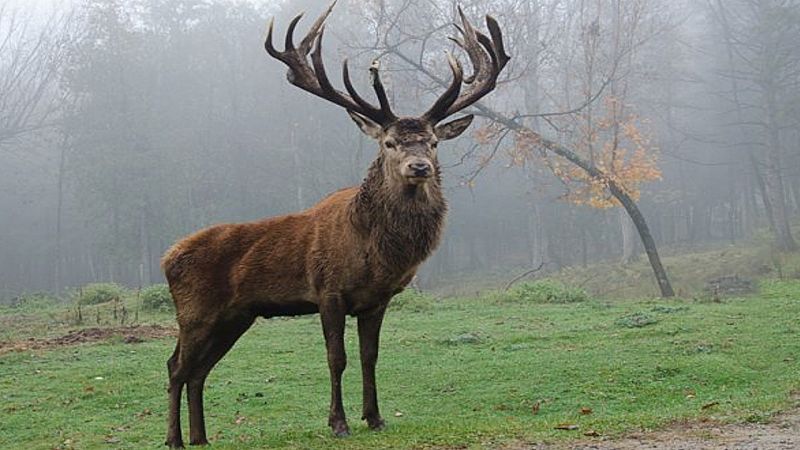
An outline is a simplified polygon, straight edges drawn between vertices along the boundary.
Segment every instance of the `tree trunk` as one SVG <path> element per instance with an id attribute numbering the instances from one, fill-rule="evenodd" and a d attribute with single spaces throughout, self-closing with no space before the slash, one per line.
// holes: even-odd
<path id="1" fill-rule="evenodd" d="M 622 253 L 621 264 L 627 264 L 636 260 L 636 243 L 635 239 L 636 229 L 633 223 L 623 209 L 619 209 L 619 219 L 622 237 Z"/>
<path id="2" fill-rule="evenodd" d="M 777 117 L 777 94 L 768 86 L 766 94 L 767 116 L 769 146 L 766 153 L 766 167 L 764 179 L 767 192 L 772 203 L 773 222 L 775 227 L 776 244 L 779 249 L 785 251 L 792 251 L 797 249 L 797 245 L 792 235 L 788 215 L 785 188 L 782 175 L 780 126 Z"/>
<path id="3" fill-rule="evenodd" d="M 140 240 L 139 244 L 140 250 L 140 264 L 139 275 L 140 287 L 150 285 L 150 260 L 151 260 L 149 248 L 149 232 L 147 216 L 147 211 L 149 202 L 145 199 L 140 211 L 139 236 Z"/>
<path id="4" fill-rule="evenodd" d="M 55 291 L 60 292 L 63 286 L 62 275 L 62 227 L 63 205 L 63 192 L 64 174 L 67 142 L 67 138 L 64 136 L 61 147 L 57 184 L 57 199 L 56 222 L 56 234 L 55 256 L 54 260 L 55 268 Z"/>
<path id="5" fill-rule="evenodd" d="M 542 147 L 566 159 L 586 171 L 588 175 L 596 179 L 606 180 L 610 192 L 624 207 L 634 224 L 639 235 L 655 276 L 662 297 L 674 297 L 674 291 L 659 256 L 656 245 L 645 219 L 635 202 L 625 191 L 612 180 L 607 178 L 597 167 L 586 161 L 569 149 L 555 142 L 551 141 L 532 131 L 515 121 L 492 111 L 485 107 L 479 105 L 478 109 L 485 113 L 490 113 L 489 117 L 518 132 L 532 134 Z"/>

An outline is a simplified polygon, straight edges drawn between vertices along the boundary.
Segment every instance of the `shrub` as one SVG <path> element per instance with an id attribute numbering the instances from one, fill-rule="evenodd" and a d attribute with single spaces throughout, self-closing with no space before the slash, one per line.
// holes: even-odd
<path id="1" fill-rule="evenodd" d="M 143 308 L 150 310 L 157 310 L 162 309 L 164 310 L 173 309 L 174 306 L 172 298 L 168 285 L 164 284 L 156 284 L 142 289 L 140 294 Z"/>
<path id="2" fill-rule="evenodd" d="M 389 305 L 390 308 L 396 310 L 402 310 L 416 312 L 420 312 L 428 310 L 432 308 L 435 300 L 434 297 L 412 288 L 409 288 L 393 297 Z"/>
<path id="3" fill-rule="evenodd" d="M 85 286 L 73 295 L 78 303 L 82 305 L 94 305 L 122 299 L 126 292 L 125 288 L 115 283 L 92 283 Z"/>
<path id="4" fill-rule="evenodd" d="M 11 299 L 11 306 L 17 308 L 27 308 L 36 309 L 54 305 L 58 303 L 59 299 L 55 296 L 46 292 L 36 292 L 32 293 L 24 293 Z"/>
<path id="5" fill-rule="evenodd" d="M 523 283 L 512 288 L 508 293 L 508 298 L 519 301 L 538 303 L 550 303 L 561 304 L 581 302 L 588 300 L 588 294 L 581 288 L 567 286 L 560 282 L 552 280 L 539 280 L 539 281 Z"/>

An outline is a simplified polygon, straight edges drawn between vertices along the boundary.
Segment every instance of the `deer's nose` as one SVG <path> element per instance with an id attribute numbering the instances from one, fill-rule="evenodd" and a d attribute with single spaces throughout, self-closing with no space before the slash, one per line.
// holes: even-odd
<path id="1" fill-rule="evenodd" d="M 411 170 L 414 176 L 422 177 L 430 175 L 431 167 L 429 163 L 420 161 L 416 161 L 409 164 L 408 166 Z"/>

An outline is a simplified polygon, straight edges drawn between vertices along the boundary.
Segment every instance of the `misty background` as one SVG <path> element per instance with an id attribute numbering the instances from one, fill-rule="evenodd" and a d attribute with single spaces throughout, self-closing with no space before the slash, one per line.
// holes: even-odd
<path id="1" fill-rule="evenodd" d="M 467 58 L 450 41 L 458 3 L 475 25 L 489 12 L 500 22 L 511 61 L 496 90 L 481 103 L 537 133 L 531 139 L 481 116 L 460 139 L 442 145 L 439 152 L 450 209 L 443 244 L 420 272 L 419 286 L 432 288 L 468 278 L 505 277 L 539 267 L 546 271 L 601 262 L 623 263 L 644 257 L 635 227 L 603 184 L 538 144 L 538 135 L 570 149 L 624 186 L 637 201 L 662 254 L 739 243 L 765 232 L 777 250 L 796 249 L 790 225 L 800 212 L 800 1 L 786 0 L 340 0 L 327 24 L 325 59 L 331 79 L 341 89 L 340 62 L 347 57 L 358 91 L 368 93 L 368 66 L 378 57 L 395 111 L 415 115 L 429 108 L 450 76 L 444 50 L 453 51 L 467 67 Z M 176 239 L 211 224 L 254 220 L 307 208 L 335 189 L 359 183 L 378 146 L 359 132 L 342 109 L 303 92 L 286 82 L 286 67 L 267 56 L 262 46 L 268 18 L 276 16 L 278 43 L 294 13 L 309 12 L 298 28 L 299 37 L 328 2 L 318 1 L 137 0 L 0 1 L 0 302 L 27 291 L 58 291 L 92 282 L 113 281 L 135 288 L 163 281 L 158 258 Z"/>

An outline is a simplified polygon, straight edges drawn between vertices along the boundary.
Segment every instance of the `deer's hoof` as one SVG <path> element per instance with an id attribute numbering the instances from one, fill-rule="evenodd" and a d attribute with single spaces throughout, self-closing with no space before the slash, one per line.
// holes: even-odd
<path id="1" fill-rule="evenodd" d="M 173 438 L 169 438 L 165 441 L 165 445 L 169 447 L 171 449 L 181 449 L 185 448 L 182 439 L 178 438 L 177 439 Z"/>
<path id="2" fill-rule="evenodd" d="M 339 438 L 345 438 L 350 436 L 350 432 L 349 429 L 344 429 L 340 430 L 332 430 L 334 437 Z"/>
<path id="3" fill-rule="evenodd" d="M 341 438 L 347 437 L 351 434 L 348 425 L 344 422 L 339 422 L 331 425 L 332 432 L 334 437 Z"/>
<path id="4" fill-rule="evenodd" d="M 371 419 L 367 419 L 367 423 L 370 430 L 375 431 L 381 431 L 385 429 L 386 428 L 386 424 L 385 422 L 382 418 L 378 417 L 378 418 Z"/>

